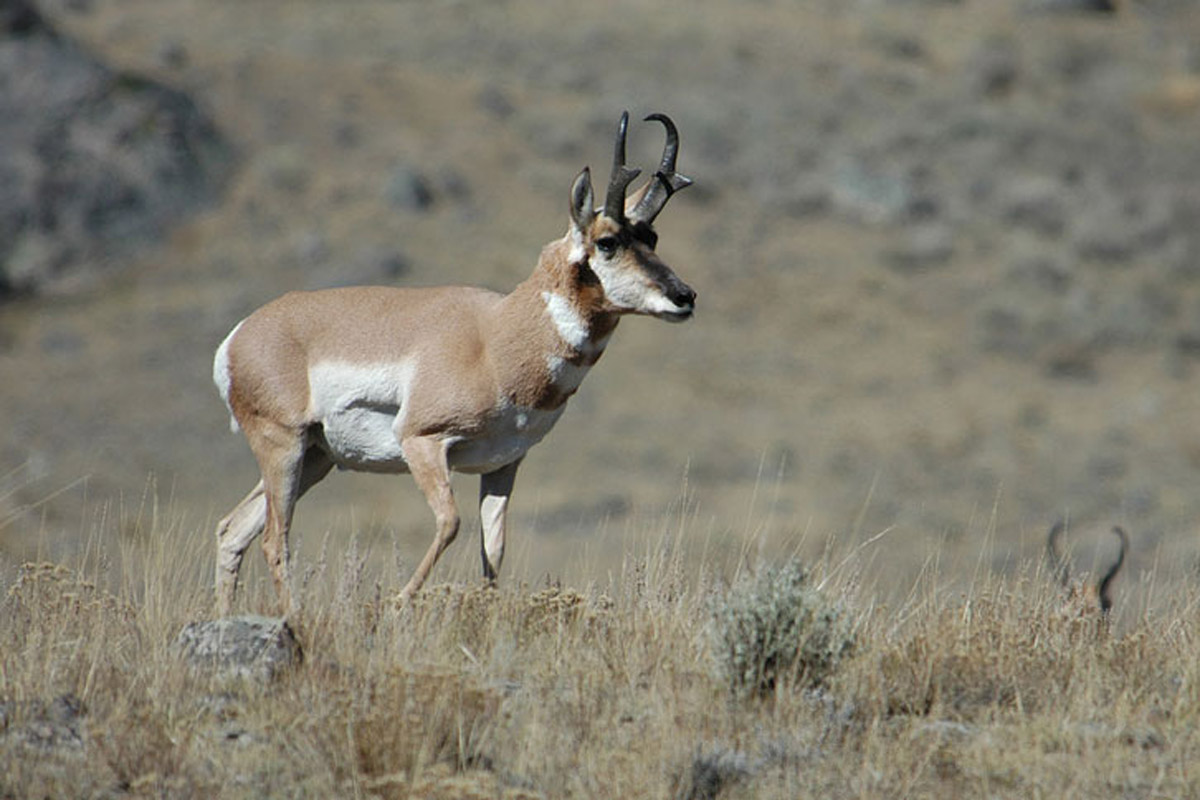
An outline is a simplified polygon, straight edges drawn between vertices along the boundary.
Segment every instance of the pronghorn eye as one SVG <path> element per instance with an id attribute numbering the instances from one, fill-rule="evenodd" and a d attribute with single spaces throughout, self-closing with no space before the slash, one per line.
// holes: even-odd
<path id="1" fill-rule="evenodd" d="M 607 257 L 611 257 L 616 251 L 619 244 L 617 236 L 607 235 L 598 239 L 595 243 L 597 248 Z"/>

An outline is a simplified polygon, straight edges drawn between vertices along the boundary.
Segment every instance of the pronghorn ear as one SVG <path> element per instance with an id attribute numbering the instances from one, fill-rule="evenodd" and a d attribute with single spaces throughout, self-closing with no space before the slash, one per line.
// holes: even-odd
<path id="1" fill-rule="evenodd" d="M 574 229 L 580 233 L 585 233 L 595 217 L 594 206 L 594 195 L 590 179 L 590 171 L 586 166 L 576 178 L 571 189 L 570 208 L 570 213 Z"/>

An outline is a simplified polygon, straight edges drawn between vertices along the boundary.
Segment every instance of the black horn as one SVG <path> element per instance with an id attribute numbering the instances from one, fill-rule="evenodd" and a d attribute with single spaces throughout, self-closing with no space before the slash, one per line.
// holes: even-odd
<path id="1" fill-rule="evenodd" d="M 1065 530 L 1066 524 L 1064 520 L 1057 520 L 1050 530 L 1047 540 L 1047 560 L 1056 579 L 1065 590 L 1070 584 L 1070 571 L 1068 563 L 1064 556 L 1060 542 L 1061 536 Z"/>
<path id="2" fill-rule="evenodd" d="M 665 114 L 655 113 L 646 117 L 644 121 L 658 121 L 666 128 L 666 140 L 660 165 L 645 193 L 631 214 L 631 220 L 651 224 L 674 193 L 692 184 L 693 180 L 675 171 L 679 145 L 678 131 L 672 120 Z"/>
<path id="3" fill-rule="evenodd" d="M 1125 531 L 1120 526 L 1114 526 L 1112 530 L 1120 542 L 1120 549 L 1116 559 L 1098 583 L 1098 596 L 1102 612 L 1108 614 L 1113 606 L 1112 589 L 1112 583 L 1123 566 L 1129 545 L 1129 540 Z"/>
<path id="4" fill-rule="evenodd" d="M 621 117 L 615 144 L 612 172 L 605 200 L 605 214 L 612 219 L 622 223 L 625 218 L 624 213 L 625 197 L 628 186 L 641 172 L 637 169 L 630 169 L 625 166 L 626 150 L 626 138 L 629 116 L 628 111 L 624 111 Z"/>

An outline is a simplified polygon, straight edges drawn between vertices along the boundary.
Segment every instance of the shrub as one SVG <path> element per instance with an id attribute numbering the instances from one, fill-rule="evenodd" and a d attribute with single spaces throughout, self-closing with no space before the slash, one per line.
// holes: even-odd
<path id="1" fill-rule="evenodd" d="M 715 800 L 726 787 L 733 786 L 751 776 L 753 771 L 746 753 L 715 745 L 706 750 L 696 752 L 692 757 L 687 769 L 676 775 L 673 795 L 676 800 Z"/>
<path id="2" fill-rule="evenodd" d="M 790 680 L 797 686 L 820 687 L 854 648 L 854 633 L 843 609 L 810 583 L 807 572 L 794 561 L 778 568 L 767 567 L 739 578 L 713 610 L 717 653 L 735 695 L 764 697 L 772 693 L 781 680 Z"/>

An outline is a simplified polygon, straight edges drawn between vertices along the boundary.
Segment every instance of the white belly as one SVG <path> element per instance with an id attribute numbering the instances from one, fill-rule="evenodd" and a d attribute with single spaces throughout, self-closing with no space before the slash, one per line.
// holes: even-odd
<path id="1" fill-rule="evenodd" d="M 411 365 L 403 363 L 367 367 L 343 364 L 322 364 L 310 369 L 310 417 L 320 422 L 324 447 L 340 468 L 360 471 L 394 473 L 409 471 L 400 442 L 409 383 L 413 373 Z M 449 467 L 458 472 L 487 473 L 518 460 L 548 433 L 564 410 L 565 405 L 549 411 L 510 406 L 501 407 L 481 431 L 451 437 L 448 455 Z"/>
<path id="2" fill-rule="evenodd" d="M 405 360 L 395 364 L 357 365 L 333 362 L 315 365 L 309 372 L 310 400 L 309 416 L 321 423 L 325 447 L 340 468 L 382 472 L 404 472 L 408 470 L 397 436 L 413 372 L 413 365 Z"/>
<path id="3" fill-rule="evenodd" d="M 565 405 L 550 411 L 512 407 L 505 408 L 489 424 L 485 430 L 474 436 L 460 438 L 453 442 L 449 450 L 449 463 L 452 470 L 467 473 L 485 473 L 514 462 L 523 457 L 527 451 L 547 434 L 565 409 Z"/>
<path id="4" fill-rule="evenodd" d="M 399 409 L 394 407 L 363 407 L 344 408 L 325 416 L 322 425 L 325 447 L 340 468 L 354 470 L 393 473 L 409 471 L 395 431 Z"/>

